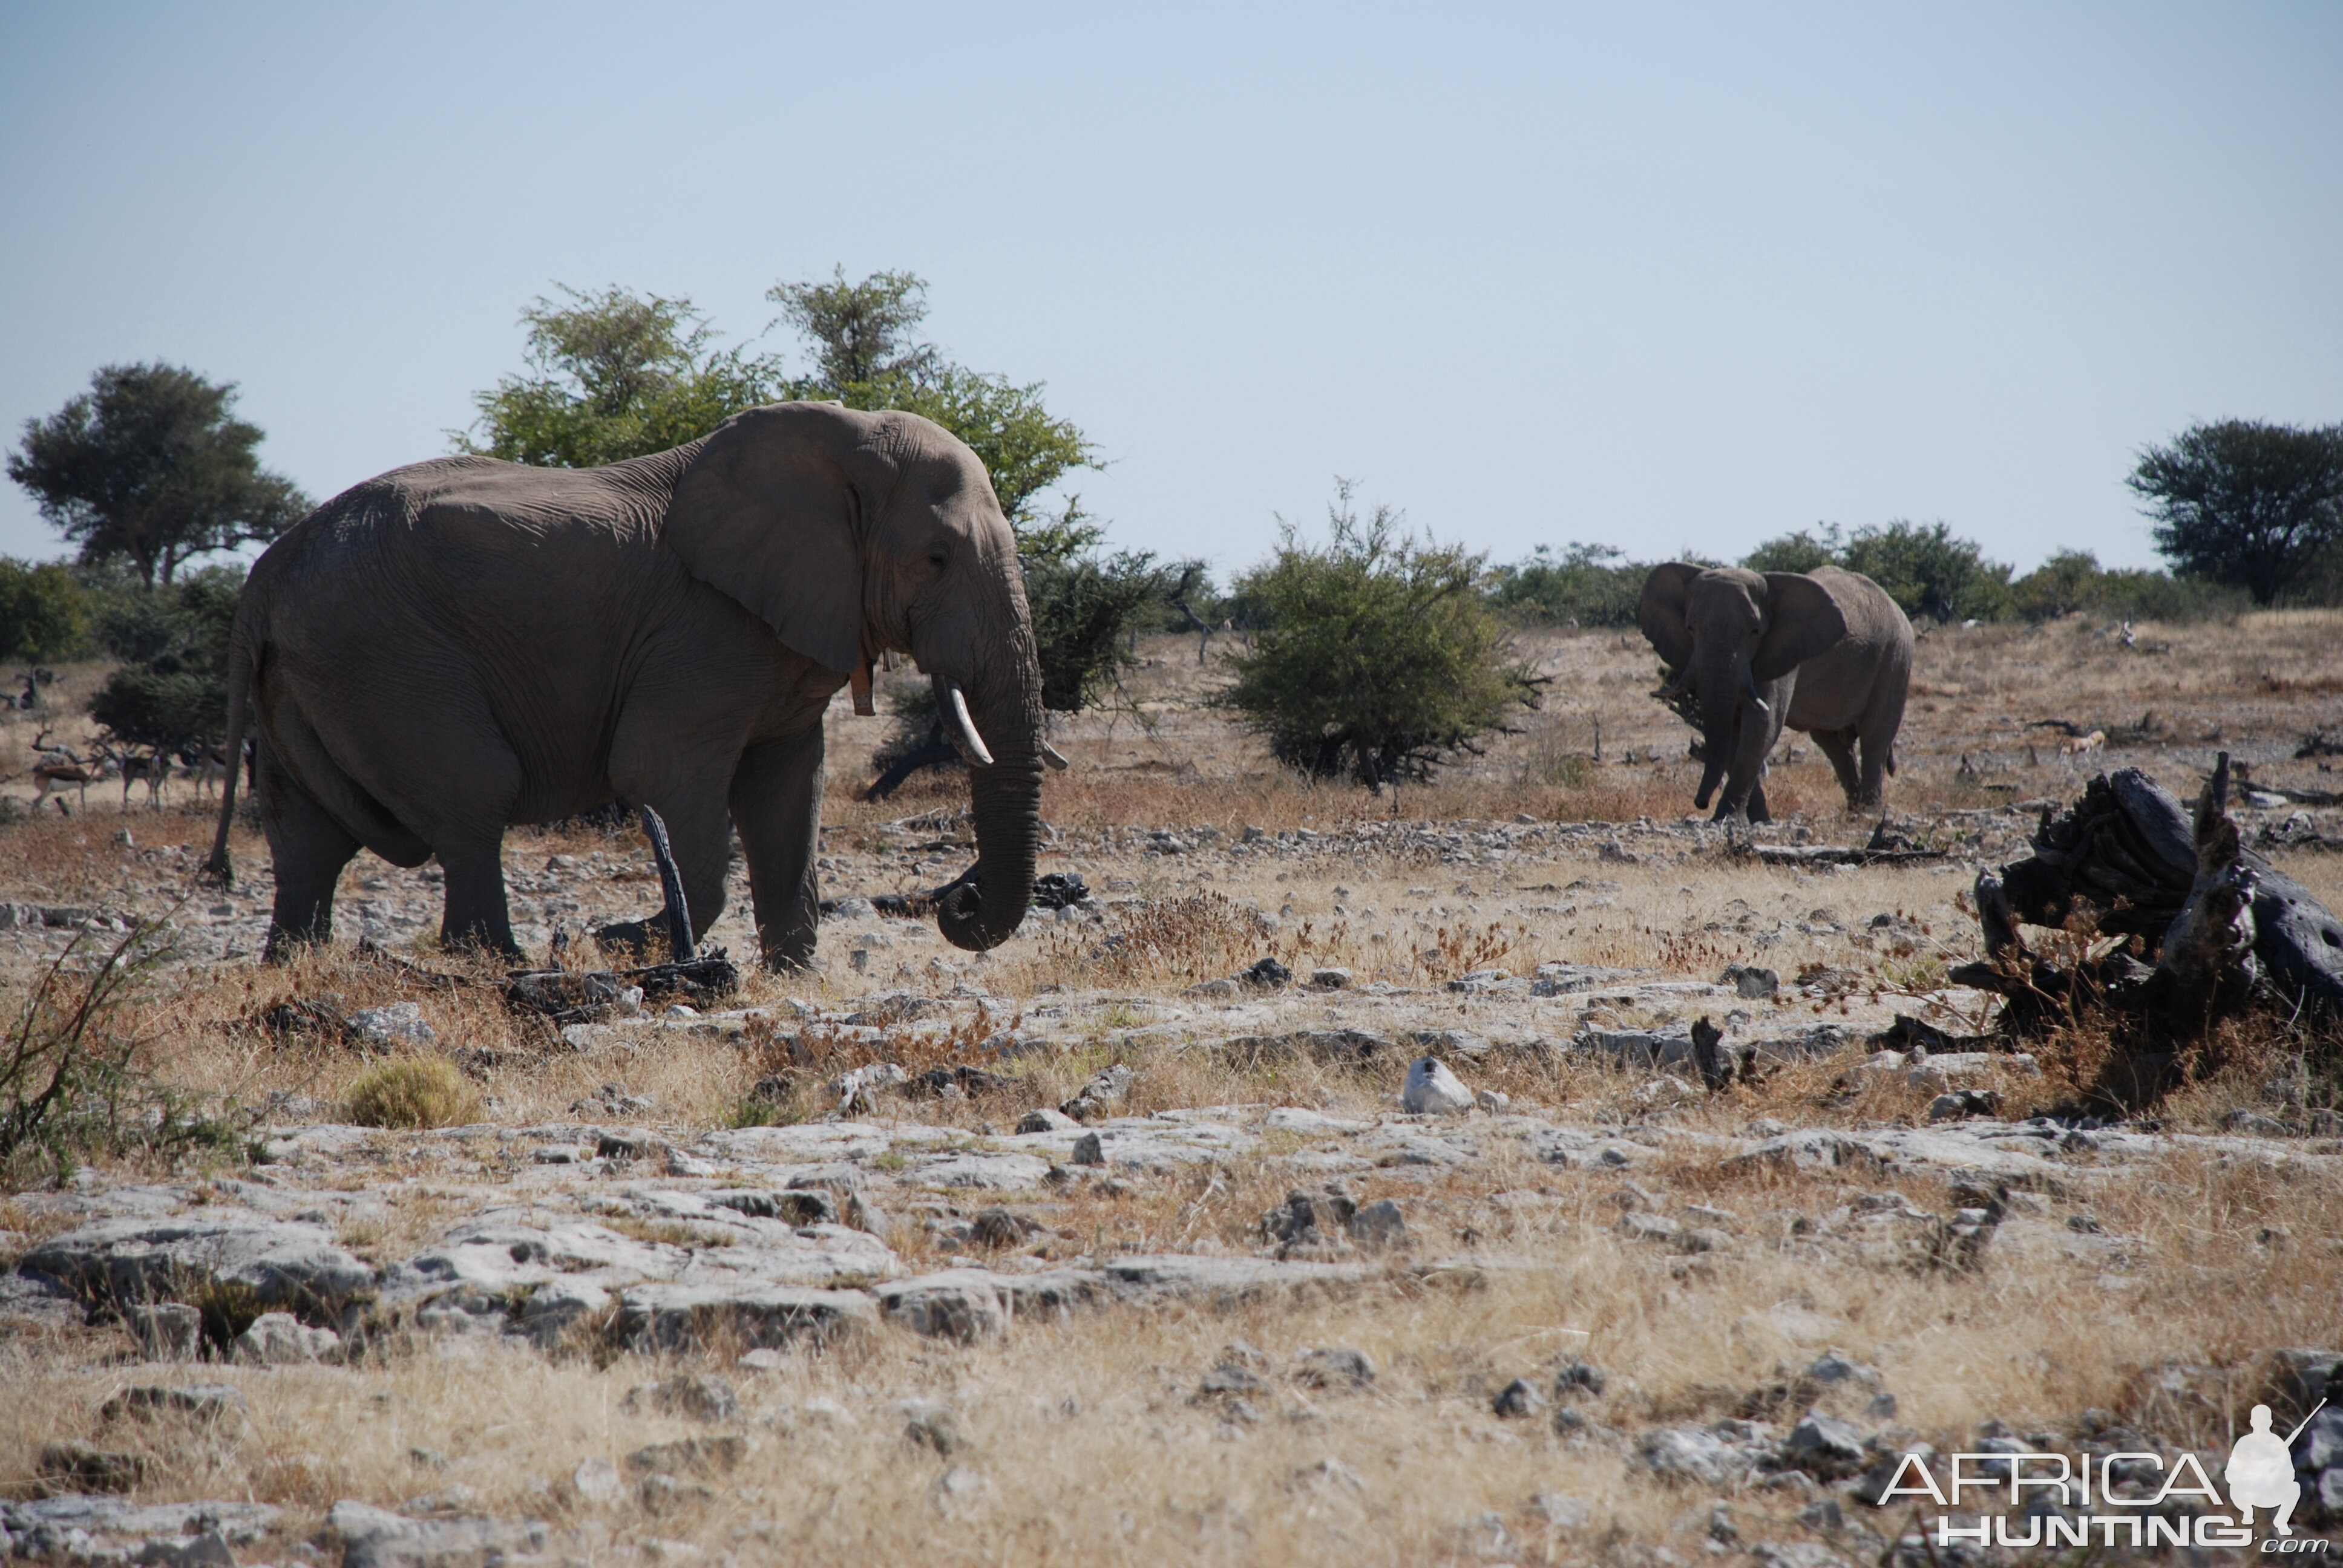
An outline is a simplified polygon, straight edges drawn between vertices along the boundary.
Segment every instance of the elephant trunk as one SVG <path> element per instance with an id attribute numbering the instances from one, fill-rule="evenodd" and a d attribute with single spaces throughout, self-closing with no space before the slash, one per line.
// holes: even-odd
<path id="1" fill-rule="evenodd" d="M 1730 667 L 1704 671 L 1698 684 L 1703 735 L 1703 769 L 1695 798 L 1695 809 L 1706 810 L 1720 781 L 1725 778 L 1735 744 L 1743 681 Z"/>
<path id="2" fill-rule="evenodd" d="M 970 767 L 971 809 L 978 845 L 978 862 L 938 899 L 938 921 L 940 933 L 956 947 L 971 951 L 989 950 L 1014 933 L 1031 907 L 1038 851 L 1042 763 L 1039 735 L 1039 672 L 1028 670 L 1025 679 L 1010 681 L 1008 692 L 980 692 L 970 726 L 990 755 L 989 764 Z"/>

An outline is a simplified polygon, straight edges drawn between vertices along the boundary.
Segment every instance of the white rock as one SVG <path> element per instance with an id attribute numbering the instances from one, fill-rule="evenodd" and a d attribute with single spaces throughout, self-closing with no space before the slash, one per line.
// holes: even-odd
<path id="1" fill-rule="evenodd" d="M 368 1044 L 387 1045 L 403 1041 L 431 1043 L 437 1036 L 423 1017 L 419 1003 L 404 1001 L 353 1012 L 347 1021 L 351 1030 Z"/>
<path id="2" fill-rule="evenodd" d="M 277 1365 L 307 1363 L 337 1359 L 341 1344 L 340 1336 L 329 1330 L 307 1327 L 288 1312 L 262 1313 L 232 1344 L 233 1361 L 245 1364 Z"/>
<path id="3" fill-rule="evenodd" d="M 623 1483 L 616 1466 L 605 1458 L 588 1458 L 577 1467 L 571 1478 L 572 1487 L 579 1498 L 591 1503 L 601 1504 L 615 1501 L 620 1493 Z"/>
<path id="4" fill-rule="evenodd" d="M 1428 1056 L 1416 1060 L 1409 1069 L 1402 1098 L 1405 1111 L 1418 1114 L 1453 1114 L 1467 1111 L 1473 1106 L 1473 1096 L 1445 1064 L 1435 1058 Z"/>

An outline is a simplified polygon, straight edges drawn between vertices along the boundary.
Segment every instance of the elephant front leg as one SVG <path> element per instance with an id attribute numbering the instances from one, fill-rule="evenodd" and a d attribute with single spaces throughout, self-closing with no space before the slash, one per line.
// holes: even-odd
<path id="1" fill-rule="evenodd" d="M 753 745 L 743 753 L 730 789 L 730 811 L 740 835 L 749 866 L 754 914 L 765 964 L 773 970 L 804 970 L 813 966 L 819 922 L 818 855 L 820 803 L 824 779 L 824 737 L 819 721 L 800 735 Z"/>

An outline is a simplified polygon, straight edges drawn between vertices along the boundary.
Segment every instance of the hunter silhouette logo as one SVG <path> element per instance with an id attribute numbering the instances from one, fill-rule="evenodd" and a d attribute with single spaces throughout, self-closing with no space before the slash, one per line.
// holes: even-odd
<path id="1" fill-rule="evenodd" d="M 2271 1412 L 2267 1405 L 2256 1404 L 2250 1413 L 2250 1430 L 2237 1440 L 2222 1475 L 2242 1525 L 2251 1526 L 2255 1508 L 2265 1507 L 2276 1510 L 2271 1523 L 2282 1537 L 2293 1534 L 2289 1519 L 2303 1490 L 2295 1474 L 2291 1453 L 2292 1443 L 2327 1402 L 2322 1398 L 2308 1417 L 2283 1439 L 2270 1431 Z"/>
<path id="2" fill-rule="evenodd" d="M 2327 1402 L 2324 1399 L 2284 1437 L 2271 1430 L 2272 1413 L 2266 1404 L 2252 1407 L 2248 1430 L 2235 1441 L 2217 1488 L 2195 1454 L 2184 1452 L 2170 1461 L 2153 1451 L 2071 1455 L 2045 1451 L 1954 1453 L 1942 1485 L 1922 1452 L 1906 1452 L 1876 1501 L 1880 1507 L 1892 1507 L 1898 1497 L 1926 1497 L 1946 1510 L 1975 1508 L 1963 1494 L 1974 1491 L 1997 1495 L 1999 1505 L 2024 1510 L 2016 1515 L 1987 1510 L 1961 1523 L 1951 1512 L 1936 1516 L 1934 1544 L 1965 1543 L 2002 1547 L 2120 1546 L 2230 1547 L 2252 1545 L 2256 1510 L 2268 1509 L 2275 1537 L 2260 1543 L 2263 1553 L 2324 1552 L 2330 1543 L 2322 1539 L 2296 1540 L 2290 1518 L 2304 1492 L 2294 1468 L 2291 1446 Z M 2221 1512 L 2224 1487 L 2233 1516 Z M 2203 1498 L 2191 1508 L 2178 1499 Z"/>

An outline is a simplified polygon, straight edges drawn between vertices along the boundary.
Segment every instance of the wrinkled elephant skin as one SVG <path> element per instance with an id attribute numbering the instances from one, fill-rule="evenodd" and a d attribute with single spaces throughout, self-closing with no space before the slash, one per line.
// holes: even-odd
<path id="1" fill-rule="evenodd" d="M 1894 745 L 1906 701 L 1916 642 L 1910 624 L 1896 603 L 1870 578 L 1827 566 L 1805 575 L 1668 563 L 1650 572 L 1639 603 L 1639 625 L 1666 665 L 1690 684 L 1700 711 L 1704 769 L 1694 803 L 1704 809 L 1722 778 L 1715 819 L 1769 819 L 1763 787 L 1767 758 L 1785 726 L 1809 733 L 1831 761 L 1851 810 L 1871 809 L 1881 802 L 1884 774 L 1895 772 Z"/>
<path id="2" fill-rule="evenodd" d="M 249 575 L 231 640 L 231 728 L 255 736 L 256 791 L 277 879 L 269 951 L 330 938 L 333 887 L 361 847 L 403 867 L 437 856 L 447 874 L 443 940 L 514 953 L 499 850 L 507 827 L 567 818 L 617 799 L 654 807 L 667 822 L 698 940 L 723 911 L 732 829 L 744 848 L 763 959 L 778 968 L 810 963 L 818 922 L 817 849 L 826 705 L 859 668 L 891 649 L 961 691 L 990 761 L 971 770 L 979 863 L 941 904 L 939 925 L 956 945 L 982 950 L 1008 939 L 1029 904 L 1039 831 L 1040 682 L 1015 542 L 980 461 L 949 432 L 920 417 L 803 402 L 749 410 L 685 447 L 600 468 L 558 471 L 462 456 L 403 467 L 345 491 L 274 543 Z M 210 865 L 225 879 L 231 786 Z"/>

